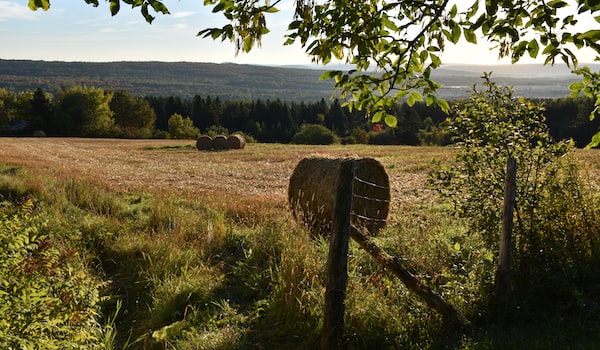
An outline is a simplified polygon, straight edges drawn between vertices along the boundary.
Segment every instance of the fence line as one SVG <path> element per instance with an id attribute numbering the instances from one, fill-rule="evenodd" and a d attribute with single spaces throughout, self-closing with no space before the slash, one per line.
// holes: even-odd
<path id="1" fill-rule="evenodd" d="M 375 202 L 389 203 L 391 202 L 390 200 L 374 198 L 370 197 L 353 194 L 353 197 L 356 198 L 362 199 Z"/>
<path id="2" fill-rule="evenodd" d="M 351 215 L 358 218 L 362 220 L 369 221 L 382 222 L 386 222 L 389 220 L 385 219 L 380 219 L 368 217 L 363 215 L 357 214 L 353 212 L 352 211 Z"/>
<path id="3" fill-rule="evenodd" d="M 355 175 L 354 177 L 354 181 L 379 189 L 389 190 L 391 188 L 388 186 L 384 186 L 362 179 Z M 388 222 L 388 219 L 383 219 L 370 217 L 356 213 L 356 212 L 352 211 L 351 214 L 352 216 L 364 221 L 379 222 Z M 352 197 L 368 201 L 382 203 L 391 203 L 391 201 L 387 199 L 382 199 L 359 195 L 353 193 Z"/>
<path id="4" fill-rule="evenodd" d="M 355 175 L 354 180 L 361 183 L 366 184 L 373 187 L 383 189 L 388 189 L 391 187 L 387 186 L 382 186 L 378 184 L 362 179 L 356 176 Z"/>

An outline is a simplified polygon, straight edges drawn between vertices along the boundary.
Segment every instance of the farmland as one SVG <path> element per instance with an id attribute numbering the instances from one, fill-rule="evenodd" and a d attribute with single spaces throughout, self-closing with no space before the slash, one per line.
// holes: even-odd
<path id="1" fill-rule="evenodd" d="M 449 149 L 432 147 L 366 146 L 314 146 L 271 144 L 249 144 L 245 149 L 225 152 L 200 152 L 196 150 L 194 142 L 187 140 L 158 140 L 72 139 L 2 138 L 0 142 L 0 158 L 4 163 L 22 166 L 37 174 L 58 177 L 80 177 L 118 191 L 137 190 L 156 192 L 171 192 L 190 197 L 207 195 L 221 202 L 232 201 L 263 201 L 284 208 L 287 198 L 288 180 L 297 162 L 306 157 L 315 156 L 338 157 L 372 157 L 378 159 L 386 167 L 392 186 L 392 195 L 395 206 L 430 198 L 430 192 L 423 188 L 427 171 L 433 158 L 450 160 L 452 153 Z"/>
<path id="2" fill-rule="evenodd" d="M 100 323 L 111 325 L 118 332 L 103 343 L 109 347 L 143 349 L 191 349 L 314 348 L 319 342 L 323 296 L 323 273 L 327 252 L 326 240 L 310 236 L 292 217 L 287 206 L 287 183 L 298 161 L 309 156 L 348 157 L 374 157 L 383 164 L 390 178 L 392 204 L 388 227 L 376 238 L 376 243 L 392 254 L 402 258 L 407 267 L 476 326 L 470 334 L 444 328 L 439 316 L 421 302 L 355 244 L 350 246 L 345 341 L 350 349 L 377 348 L 589 348 L 598 342 L 600 288 L 582 292 L 578 306 L 561 301 L 543 317 L 537 314 L 509 325 L 487 321 L 482 275 L 491 272 L 494 264 L 477 238 L 466 235 L 465 221 L 450 215 L 447 207 L 426 184 L 428 171 L 432 169 L 432 158 L 448 164 L 456 151 L 452 148 L 354 145 L 314 146 L 267 144 L 248 144 L 245 149 L 219 152 L 199 152 L 189 140 L 136 140 L 53 138 L 0 138 L 0 199 L 22 202 L 21 198 L 35 197 L 39 214 L 55 238 L 47 240 L 58 249 L 82 258 L 81 270 L 103 281 Z M 583 176 L 594 188 L 600 177 L 600 163 L 595 150 L 576 150 L 576 160 L 582 163 Z"/>

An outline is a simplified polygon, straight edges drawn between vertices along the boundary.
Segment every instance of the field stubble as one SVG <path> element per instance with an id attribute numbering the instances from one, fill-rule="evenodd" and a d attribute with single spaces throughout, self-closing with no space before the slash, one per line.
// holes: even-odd
<path id="1" fill-rule="evenodd" d="M 358 145 L 316 146 L 269 144 L 249 144 L 245 149 L 217 152 L 196 151 L 193 140 L 130 140 L 108 139 L 52 138 L 1 138 L 0 143 L 0 159 L 3 163 L 22 167 L 33 173 L 60 178 L 79 178 L 105 186 L 111 190 L 124 191 L 140 190 L 160 194 L 175 194 L 203 199 L 206 204 L 220 205 L 232 202 L 245 203 L 259 202 L 263 205 L 279 207 L 286 206 L 288 181 L 296 165 L 303 157 L 315 156 L 334 157 L 373 157 L 380 161 L 385 167 L 390 179 L 392 203 L 392 212 L 402 206 L 430 202 L 434 196 L 424 185 L 433 158 L 448 162 L 454 153 L 450 148 L 394 146 L 372 146 Z"/>
<path id="2" fill-rule="evenodd" d="M 276 215 L 288 214 L 287 191 L 290 177 L 297 163 L 303 158 L 312 156 L 333 157 L 373 157 L 383 164 L 389 177 L 391 189 L 390 219 L 404 221 L 399 217 L 421 207 L 427 207 L 438 199 L 434 191 L 426 187 L 427 174 L 432 167 L 432 160 L 439 160 L 443 164 L 451 164 L 455 149 L 448 147 L 431 147 L 352 145 L 319 146 L 270 144 L 248 144 L 245 149 L 214 152 L 198 151 L 192 140 L 141 140 L 62 138 L 0 138 L 0 162 L 14 166 L 22 167 L 33 173 L 60 179 L 81 179 L 117 192 L 147 191 L 157 196 L 177 196 L 195 200 L 207 207 L 224 208 L 231 212 Z M 597 156 L 597 150 L 576 150 L 577 157 L 582 163 L 583 175 L 596 190 L 600 181 L 600 163 Z"/>

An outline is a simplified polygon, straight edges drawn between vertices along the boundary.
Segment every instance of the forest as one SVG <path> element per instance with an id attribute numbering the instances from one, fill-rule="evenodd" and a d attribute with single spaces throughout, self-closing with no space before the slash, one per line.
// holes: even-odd
<path id="1" fill-rule="evenodd" d="M 409 107 L 407 103 L 397 104 L 389 112 L 397 117 L 397 126 L 392 128 L 379 124 L 373 124 L 365 118 L 364 111 L 350 110 L 343 106 L 342 101 L 321 99 L 314 102 L 296 102 L 277 99 L 235 100 L 223 99 L 217 96 L 196 96 L 189 98 L 174 96 L 136 96 L 125 90 L 107 90 L 83 85 L 57 89 L 51 92 L 46 91 L 41 88 L 17 93 L 0 87 L 0 136 L 45 136 L 194 139 L 203 134 L 227 134 L 236 132 L 244 134 L 250 142 L 272 143 L 353 144 L 446 145 L 451 141 L 444 127 L 448 116 L 438 108 L 421 102 Z M 600 126 L 600 120 L 589 121 L 589 115 L 595 106 L 592 99 L 586 97 L 568 98 L 534 99 L 545 103 L 546 122 L 551 134 L 556 140 L 573 139 L 577 147 L 585 146 Z M 313 131 L 309 138 L 296 137 L 302 130 L 302 126 L 311 126 Z M 450 102 L 459 105 L 462 101 L 458 99 Z"/>

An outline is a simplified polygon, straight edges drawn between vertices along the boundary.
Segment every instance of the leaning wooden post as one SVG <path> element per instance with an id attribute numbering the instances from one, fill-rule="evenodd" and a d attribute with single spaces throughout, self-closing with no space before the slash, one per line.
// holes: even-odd
<path id="1" fill-rule="evenodd" d="M 512 238 L 513 218 L 515 205 L 516 189 L 516 160 L 510 156 L 507 160 L 504 191 L 504 195 L 503 218 L 499 249 L 500 248 L 498 266 L 495 278 L 495 299 L 497 310 L 501 315 L 505 313 L 508 306 L 510 293 L 510 262 L 512 246 Z"/>
<path id="2" fill-rule="evenodd" d="M 347 279 L 347 261 L 349 237 L 351 209 L 353 192 L 354 170 L 355 165 L 354 160 L 348 159 L 341 162 L 336 191 L 335 202 L 333 208 L 333 218 L 326 272 L 326 285 L 323 328 L 321 339 L 321 349 L 342 349 L 342 342 L 345 306 L 345 299 Z"/>
<path id="3" fill-rule="evenodd" d="M 378 262 L 387 269 L 389 270 L 401 280 L 407 288 L 418 296 L 431 308 L 440 313 L 445 324 L 451 326 L 458 326 L 466 330 L 471 326 L 462 320 L 456 310 L 428 287 L 422 283 L 403 266 L 400 259 L 390 255 L 372 241 L 362 230 L 351 225 L 350 236 Z"/>

